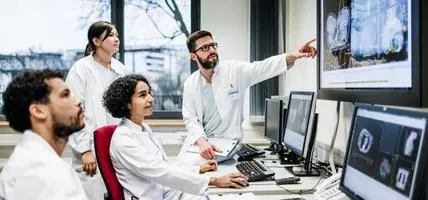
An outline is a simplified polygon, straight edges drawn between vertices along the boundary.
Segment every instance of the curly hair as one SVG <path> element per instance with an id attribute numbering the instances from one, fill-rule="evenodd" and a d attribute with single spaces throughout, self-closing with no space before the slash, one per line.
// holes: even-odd
<path id="1" fill-rule="evenodd" d="M 149 91 L 150 93 L 151 87 L 147 79 L 143 75 L 131 74 L 133 75 L 128 75 L 117 79 L 111 84 L 103 96 L 103 105 L 112 116 L 116 118 L 130 118 L 130 110 L 128 105 L 131 101 L 132 96 L 135 92 L 136 85 L 140 81 L 145 82 L 149 87 Z"/>
<path id="2" fill-rule="evenodd" d="M 200 38 L 207 36 L 211 37 L 212 39 L 212 34 L 209 32 L 204 30 L 200 30 L 193 33 L 188 37 L 186 42 L 187 46 L 188 49 L 190 53 L 194 53 L 195 51 L 196 46 L 195 42 Z"/>
<path id="3" fill-rule="evenodd" d="M 9 122 L 10 127 L 19 132 L 22 132 L 26 130 L 31 128 L 31 123 L 30 118 L 29 107 L 31 104 L 38 103 L 46 104 L 49 103 L 49 96 L 52 90 L 52 88 L 45 82 L 50 79 L 57 78 L 64 79 L 63 75 L 59 72 L 48 69 L 43 70 L 27 70 L 22 73 L 16 77 L 10 82 L 5 91 L 3 95 L 3 99 L 4 103 L 3 107 L 3 111 L 6 116 L 6 118 Z"/>

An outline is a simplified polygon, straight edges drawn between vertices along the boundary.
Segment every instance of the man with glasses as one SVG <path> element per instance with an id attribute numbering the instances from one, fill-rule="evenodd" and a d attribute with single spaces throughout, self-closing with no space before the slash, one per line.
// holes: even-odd
<path id="1" fill-rule="evenodd" d="M 216 159 L 215 152 L 222 152 L 217 146 L 211 144 L 206 140 L 209 138 L 242 138 L 241 133 L 241 125 L 243 118 L 242 113 L 246 89 L 255 84 L 278 75 L 291 68 L 296 60 L 305 57 L 315 57 L 317 53 L 316 49 L 310 45 L 315 39 L 307 42 L 298 50 L 284 54 L 270 57 L 262 61 L 253 62 L 223 61 L 219 62 L 217 51 L 217 43 L 213 41 L 211 32 L 201 30 L 193 33 L 187 38 L 187 46 L 192 60 L 198 64 L 199 70 L 195 71 L 184 83 L 182 113 L 186 128 L 189 134 L 184 143 L 178 158 L 183 162 L 198 164 L 207 159 Z M 187 151 L 191 145 L 197 145 L 201 156 L 194 157 L 195 154 Z"/>

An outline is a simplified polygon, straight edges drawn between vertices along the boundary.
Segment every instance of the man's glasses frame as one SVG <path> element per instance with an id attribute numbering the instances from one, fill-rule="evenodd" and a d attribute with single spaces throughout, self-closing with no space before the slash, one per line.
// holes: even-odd
<path id="1" fill-rule="evenodd" d="M 200 50 L 203 52 L 208 52 L 212 46 L 213 49 L 217 49 L 218 45 L 218 43 L 214 42 L 209 44 L 203 45 L 200 47 L 194 50 L 194 53 Z"/>

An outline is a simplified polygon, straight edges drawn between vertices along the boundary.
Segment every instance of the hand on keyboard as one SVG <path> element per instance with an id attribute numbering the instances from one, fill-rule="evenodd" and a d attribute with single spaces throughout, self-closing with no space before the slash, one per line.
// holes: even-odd
<path id="1" fill-rule="evenodd" d="M 236 167 L 241 173 L 248 177 L 248 181 L 250 182 L 255 181 L 260 181 L 264 179 L 272 176 L 276 174 L 274 172 L 258 161 L 253 160 L 255 161 L 247 161 L 237 164 Z"/>
<path id="2" fill-rule="evenodd" d="M 212 177 L 210 180 L 210 185 L 215 185 L 216 187 L 225 188 L 231 187 L 234 188 L 242 188 L 248 186 L 247 180 L 248 178 L 242 174 L 240 173 L 231 173 L 224 176 L 218 177 Z"/>

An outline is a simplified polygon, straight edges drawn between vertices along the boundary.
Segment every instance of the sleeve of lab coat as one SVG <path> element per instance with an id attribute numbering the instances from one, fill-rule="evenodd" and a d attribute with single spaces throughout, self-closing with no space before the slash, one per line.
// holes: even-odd
<path id="1" fill-rule="evenodd" d="M 182 112 L 183 118 L 187 132 L 188 132 L 188 140 L 190 140 L 190 144 L 194 144 L 199 137 L 206 137 L 204 129 L 202 124 L 199 120 L 196 114 L 196 108 L 192 99 L 193 98 L 199 95 L 191 94 L 197 91 L 192 91 L 193 89 L 189 86 L 189 82 L 184 83 L 183 95 Z"/>
<path id="2" fill-rule="evenodd" d="M 73 65 L 70 70 L 66 78 L 66 83 L 69 87 L 72 95 L 76 97 L 76 99 L 80 101 L 84 109 L 85 101 L 85 96 L 86 81 L 84 71 L 77 68 L 77 66 Z M 85 128 L 80 131 L 76 132 L 69 137 L 68 145 L 76 152 L 82 153 L 91 150 L 90 140 L 91 136 L 87 130 L 87 128 Z M 88 116 L 85 116 L 85 121 L 88 121 Z"/>
<path id="3" fill-rule="evenodd" d="M 281 54 L 279 55 L 273 56 L 261 61 L 257 61 L 250 63 L 240 62 L 236 62 L 238 73 L 241 78 L 241 82 L 248 87 L 260 82 L 276 76 L 286 71 L 287 69 L 286 58 L 286 54 Z"/>
<path id="4" fill-rule="evenodd" d="M 199 174 L 200 172 L 200 166 L 198 165 L 190 165 L 184 164 L 180 162 L 174 161 L 176 162 L 170 162 L 172 165 L 180 167 L 180 168 L 192 173 Z"/>
<path id="5" fill-rule="evenodd" d="M 162 185 L 188 193 L 198 195 L 204 195 L 208 187 L 209 177 L 184 170 L 176 166 L 170 164 L 162 159 L 157 157 L 147 149 L 147 147 L 142 146 L 134 139 L 130 137 L 124 136 L 120 138 L 120 144 L 118 141 L 112 150 L 116 160 L 135 175 Z"/>

